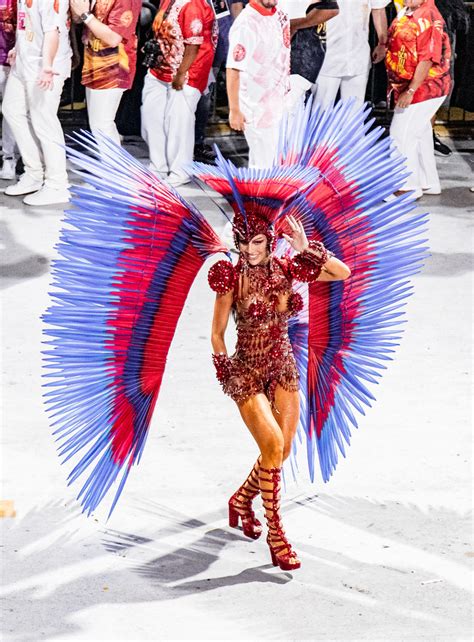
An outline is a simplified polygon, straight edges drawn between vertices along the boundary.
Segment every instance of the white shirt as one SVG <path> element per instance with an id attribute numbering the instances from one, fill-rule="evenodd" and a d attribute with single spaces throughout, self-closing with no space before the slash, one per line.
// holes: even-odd
<path id="1" fill-rule="evenodd" d="M 226 67 L 240 70 L 239 106 L 247 121 L 258 128 L 272 127 L 280 121 L 284 110 L 284 100 L 289 88 L 290 52 L 290 33 L 288 16 L 278 8 L 272 15 L 264 14 L 249 4 L 237 17 L 229 31 L 229 50 Z"/>
<path id="2" fill-rule="evenodd" d="M 42 51 L 45 33 L 59 29 L 59 47 L 53 62 L 53 70 L 58 73 L 61 79 L 70 76 L 72 52 L 69 39 L 69 0 L 18 0 L 17 34 L 15 47 L 16 53 L 16 60 L 11 72 L 24 81 L 35 81 L 42 66 Z"/>
<path id="3" fill-rule="evenodd" d="M 303 18 L 306 16 L 306 12 L 312 1 L 313 0 L 278 0 L 278 6 L 283 12 L 287 14 L 290 19 Z"/>
<path id="4" fill-rule="evenodd" d="M 389 0 L 338 0 L 339 14 L 327 22 L 326 27 L 327 31 L 326 54 L 320 75 L 336 77 L 355 76 L 367 73 L 370 68 L 369 24 L 371 9 L 383 9 L 389 4 Z"/>

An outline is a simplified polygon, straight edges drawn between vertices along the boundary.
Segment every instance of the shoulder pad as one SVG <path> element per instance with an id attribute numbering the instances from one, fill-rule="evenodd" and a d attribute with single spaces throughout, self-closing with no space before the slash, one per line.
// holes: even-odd
<path id="1" fill-rule="evenodd" d="M 208 274 L 208 282 L 212 290 L 219 294 L 226 294 L 233 289 L 237 279 L 237 273 L 232 263 L 227 260 L 220 260 L 211 267 Z"/>

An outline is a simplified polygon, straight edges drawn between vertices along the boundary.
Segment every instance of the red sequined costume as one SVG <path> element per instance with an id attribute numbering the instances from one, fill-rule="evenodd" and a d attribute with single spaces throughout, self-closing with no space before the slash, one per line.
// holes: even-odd
<path id="1" fill-rule="evenodd" d="M 321 243 L 311 240 L 309 249 L 297 255 L 292 259 L 280 259 L 271 255 L 265 265 L 250 266 L 242 256 L 235 267 L 227 261 L 219 261 L 209 271 L 209 284 L 214 291 L 223 294 L 233 290 L 233 310 L 237 328 L 237 341 L 235 353 L 231 358 L 223 354 L 213 355 L 218 378 L 226 394 L 239 404 L 257 393 L 264 393 L 273 404 L 275 388 L 278 384 L 287 391 L 298 391 L 298 373 L 288 334 L 288 319 L 299 312 L 303 305 L 302 296 L 292 290 L 292 280 L 307 282 L 316 280 L 330 255 Z"/>

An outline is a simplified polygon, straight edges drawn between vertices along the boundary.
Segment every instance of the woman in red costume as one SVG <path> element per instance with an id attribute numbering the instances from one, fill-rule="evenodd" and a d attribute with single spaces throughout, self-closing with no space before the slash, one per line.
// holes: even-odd
<path id="1" fill-rule="evenodd" d="M 350 276 L 349 268 L 329 252 L 322 243 L 315 241 L 308 242 L 303 226 L 293 217 L 287 216 L 288 234 L 282 235 L 297 253 L 294 258 L 277 258 L 273 253 L 275 239 L 271 224 L 257 212 L 247 212 L 246 221 L 239 213 L 234 218 L 233 229 L 236 246 L 240 253 L 239 261 L 235 267 L 227 261 L 219 261 L 209 271 L 209 282 L 216 295 L 212 333 L 213 360 L 217 371 L 217 377 L 224 390 L 236 403 L 243 419 L 259 447 L 260 455 L 246 480 L 229 500 L 229 525 L 236 527 L 240 516 L 244 534 L 254 540 L 261 536 L 262 528 L 252 509 L 252 500 L 261 492 L 268 529 L 267 541 L 274 565 L 286 571 L 300 568 L 300 561 L 285 537 L 280 516 L 280 485 L 282 463 L 289 455 L 299 419 L 298 373 L 288 334 L 288 319 L 301 310 L 303 303 L 301 296 L 292 290 L 292 280 L 307 282 L 344 280 Z M 234 356 L 228 357 L 225 341 L 225 334 L 231 310 L 236 320 L 238 338 Z"/>

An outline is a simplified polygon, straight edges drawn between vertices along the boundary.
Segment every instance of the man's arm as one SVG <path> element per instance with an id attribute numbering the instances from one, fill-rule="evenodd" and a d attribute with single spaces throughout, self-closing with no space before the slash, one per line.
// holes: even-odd
<path id="1" fill-rule="evenodd" d="M 315 8 L 307 13 L 305 17 L 290 20 L 290 32 L 292 37 L 298 30 L 313 27 L 326 22 L 339 14 L 339 9 L 319 9 Z"/>
<path id="2" fill-rule="evenodd" d="M 182 61 L 172 81 L 172 87 L 176 90 L 182 90 L 185 83 L 186 75 L 197 56 L 199 51 L 200 45 L 194 44 L 185 44 L 185 49 Z"/>
<path id="3" fill-rule="evenodd" d="M 42 52 L 42 66 L 37 79 L 37 83 L 39 87 L 45 90 L 49 90 L 53 88 L 54 75 L 59 75 L 53 71 L 53 64 L 59 45 L 59 29 L 55 29 L 45 33 L 44 36 Z"/>
<path id="4" fill-rule="evenodd" d="M 375 64 L 382 61 L 385 57 L 387 46 L 386 48 L 387 38 L 387 18 L 385 8 L 381 8 L 377 9 L 372 9 L 372 17 L 374 25 L 378 38 L 378 43 L 372 53 L 372 62 Z"/>
<path id="5" fill-rule="evenodd" d="M 118 33 L 114 31 L 108 26 L 104 24 L 94 16 L 91 15 L 91 17 L 87 19 L 86 25 L 96 38 L 100 39 L 105 45 L 112 47 L 117 47 L 122 41 L 122 36 Z M 90 12 L 89 0 L 70 0 L 70 6 L 74 22 L 81 22 L 80 15 Z"/>
<path id="6" fill-rule="evenodd" d="M 227 68 L 226 73 L 226 83 L 229 106 L 229 123 L 231 128 L 238 131 L 244 131 L 245 127 L 245 119 L 243 114 L 240 109 L 239 99 L 240 79 L 240 71 L 232 68 Z"/>

